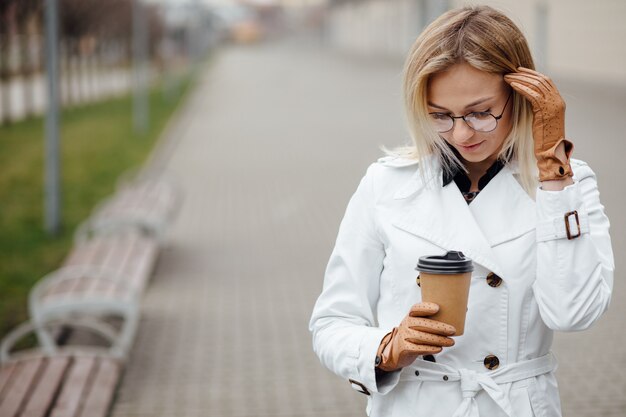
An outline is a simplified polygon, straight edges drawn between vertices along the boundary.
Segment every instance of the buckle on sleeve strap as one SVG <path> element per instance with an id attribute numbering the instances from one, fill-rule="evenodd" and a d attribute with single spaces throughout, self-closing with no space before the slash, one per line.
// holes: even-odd
<path id="1" fill-rule="evenodd" d="M 577 211 L 572 211 L 564 214 L 565 227 L 568 240 L 572 240 L 573 239 L 581 236 L 581 229 L 580 225 L 579 218 Z M 577 234 L 572 234 L 570 227 L 575 225 L 577 229 Z"/>

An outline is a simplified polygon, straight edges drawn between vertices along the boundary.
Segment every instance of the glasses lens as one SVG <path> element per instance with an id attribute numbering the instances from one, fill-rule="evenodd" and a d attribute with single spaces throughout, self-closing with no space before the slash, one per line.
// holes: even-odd
<path id="1" fill-rule="evenodd" d="M 453 120 L 449 115 L 441 113 L 432 113 L 430 114 L 433 125 L 436 131 L 440 133 L 448 131 L 452 129 L 453 125 Z"/>
<path id="2" fill-rule="evenodd" d="M 470 127 L 476 131 L 483 132 L 487 132 L 491 131 L 495 129 L 497 125 L 497 121 L 495 117 L 491 114 L 487 112 L 474 112 L 476 113 L 471 113 L 465 117 L 465 120 Z"/>

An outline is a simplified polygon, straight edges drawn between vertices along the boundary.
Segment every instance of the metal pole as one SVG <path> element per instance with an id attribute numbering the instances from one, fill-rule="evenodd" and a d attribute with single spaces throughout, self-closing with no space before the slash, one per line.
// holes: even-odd
<path id="1" fill-rule="evenodd" d="M 60 213 L 61 191 L 60 181 L 59 134 L 58 65 L 58 19 L 57 0 L 46 0 L 46 48 L 45 52 L 48 96 L 47 113 L 45 127 L 45 209 L 45 227 L 48 233 L 55 235 L 60 231 Z"/>
<path id="2" fill-rule="evenodd" d="M 133 0 L 133 27 L 133 124 L 135 132 L 143 134 L 147 132 L 149 124 L 149 107 L 147 87 L 148 81 L 147 52 L 148 44 L 147 23 L 144 9 L 141 0 Z"/>

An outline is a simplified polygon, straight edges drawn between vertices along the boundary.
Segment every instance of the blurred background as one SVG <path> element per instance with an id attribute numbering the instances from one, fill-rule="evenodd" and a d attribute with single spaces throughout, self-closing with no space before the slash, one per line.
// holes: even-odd
<path id="1" fill-rule="evenodd" d="M 140 170 L 160 171 L 175 179 L 185 195 L 177 220 L 170 226 L 142 304 L 140 327 L 110 412 L 115 416 L 297 415 L 364 416 L 364 397 L 324 369 L 312 352 L 307 324 L 345 207 L 369 163 L 382 155 L 381 146 L 393 147 L 409 141 L 402 110 L 401 71 L 406 52 L 422 29 L 445 10 L 464 4 L 488 4 L 506 12 L 526 34 L 539 70 L 554 78 L 567 104 L 567 131 L 576 147 L 575 156 L 588 162 L 597 174 L 603 203 L 611 220 L 617 270 L 612 310 L 590 331 L 558 335 L 555 342 L 564 411 L 566 416 L 626 416 L 626 341 L 622 323 L 626 308 L 626 288 L 622 280 L 626 204 L 621 169 L 626 148 L 622 135 L 626 101 L 626 2 L 619 0 L 531 0 L 527 1 L 377 0 L 0 0 L 0 338 L 28 318 L 27 294 L 44 275 L 60 267 L 75 245 L 74 232 L 115 189 L 118 179 Z"/>
<path id="2" fill-rule="evenodd" d="M 69 106 L 97 100 L 129 90 L 133 57 L 146 57 L 150 62 L 149 80 L 177 71 L 189 61 L 205 57 L 210 50 L 226 43 L 252 44 L 305 33 L 317 33 L 328 47 L 355 54 L 402 59 L 420 30 L 445 10 L 462 4 L 479 3 L 448 0 L 184 0 L 146 0 L 135 5 L 133 0 L 111 0 L 104 2 L 72 0 L 58 0 L 59 45 L 57 50 L 60 67 L 61 103 Z M 626 55 L 621 41 L 626 37 L 626 29 L 622 23 L 624 4 L 617 0 L 602 0 L 596 3 L 580 0 L 538 0 L 529 2 L 499 1 L 480 2 L 495 6 L 508 13 L 525 32 L 539 68 L 556 76 L 582 82 L 610 84 L 622 87 L 626 86 Z M 0 79 L 2 84 L 0 121 L 4 124 L 41 114 L 45 108 L 44 75 L 45 70 L 44 37 L 45 29 L 44 0 L 3 0 L 0 4 Z M 133 42 L 145 36 L 146 41 L 133 50 Z"/>

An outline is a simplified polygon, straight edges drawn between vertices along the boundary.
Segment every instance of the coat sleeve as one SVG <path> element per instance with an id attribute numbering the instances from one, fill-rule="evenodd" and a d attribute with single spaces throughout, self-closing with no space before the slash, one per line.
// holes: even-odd
<path id="1" fill-rule="evenodd" d="M 537 276 L 533 289 L 542 319 L 550 329 L 564 331 L 575 331 L 587 329 L 604 313 L 609 306 L 613 284 L 614 261 L 609 230 L 609 221 L 600 202 L 595 172 L 582 161 L 572 160 L 575 183 L 559 191 L 538 190 L 536 199 L 537 215 Z M 565 218 L 565 214 L 575 211 L 578 215 L 581 236 L 567 239 L 567 222 L 572 235 L 578 232 L 574 213 Z"/>
<path id="2" fill-rule="evenodd" d="M 366 393 L 387 391 L 377 387 L 375 373 L 375 358 L 377 349 L 382 339 L 389 330 L 377 328 L 376 307 L 379 296 L 379 284 L 385 251 L 376 228 L 374 212 L 374 200 L 373 179 L 376 169 L 381 168 L 373 164 L 364 176 L 349 203 L 339 229 L 337 239 L 326 269 L 322 292 L 315 305 L 310 322 L 309 328 L 313 336 L 313 348 L 323 364 L 334 373 L 352 382 L 354 388 Z"/>

